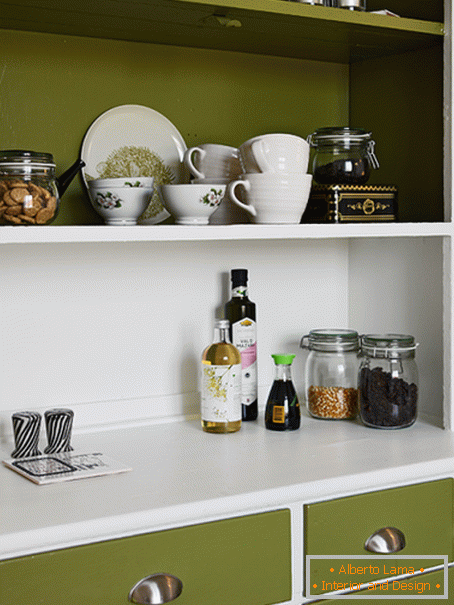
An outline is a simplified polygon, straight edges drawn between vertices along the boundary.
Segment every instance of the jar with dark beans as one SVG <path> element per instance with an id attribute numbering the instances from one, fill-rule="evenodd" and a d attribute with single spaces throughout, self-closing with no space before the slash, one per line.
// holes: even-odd
<path id="1" fill-rule="evenodd" d="M 370 334 L 362 337 L 362 359 L 358 376 L 360 418 L 365 425 L 374 428 L 391 429 L 409 427 L 415 422 L 417 414 L 418 386 L 418 372 L 415 360 L 416 345 L 413 336 L 394 334 L 374 335 Z"/>
<path id="2" fill-rule="evenodd" d="M 375 142 L 371 138 L 371 134 L 361 129 L 342 127 L 320 128 L 306 139 L 313 150 L 312 168 L 314 181 L 321 185 L 347 184 L 352 185 L 362 185 L 368 182 L 372 168 L 378 168 L 379 164 L 374 151 Z"/>
<path id="3" fill-rule="evenodd" d="M 321 185 L 340 184 L 365 184 L 368 180 L 370 176 L 371 170 L 370 164 L 367 158 L 348 158 L 344 159 L 339 159 L 329 162 L 324 165 L 315 165 L 314 170 L 313 177 L 316 182 Z"/>
<path id="4" fill-rule="evenodd" d="M 405 380 L 398 378 L 393 378 L 390 372 L 386 372 L 381 368 L 370 369 L 366 367 L 360 371 L 360 412 L 363 423 L 370 427 L 393 428 L 401 428 L 409 426 L 415 422 L 418 391 L 417 385 L 413 383 L 409 384 Z"/>

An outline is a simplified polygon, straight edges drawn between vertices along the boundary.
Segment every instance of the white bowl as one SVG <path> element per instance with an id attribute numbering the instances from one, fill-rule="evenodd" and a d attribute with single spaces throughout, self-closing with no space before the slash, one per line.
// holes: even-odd
<path id="1" fill-rule="evenodd" d="M 183 225 L 204 225 L 208 224 L 210 216 L 215 212 L 224 197 L 226 188 L 225 184 L 212 183 L 192 184 L 169 184 L 156 186 L 163 204 L 166 208 L 175 218 L 176 224 Z"/>
<path id="2" fill-rule="evenodd" d="M 104 220 L 107 225 L 136 225 L 139 218 L 149 205 L 154 189 L 152 185 L 153 178 L 147 178 L 151 183 L 150 187 L 141 185 L 135 186 L 99 186 L 96 181 L 88 181 L 89 197 L 94 209 Z M 119 179 L 101 179 L 105 181 L 117 180 Z"/>
<path id="3" fill-rule="evenodd" d="M 87 182 L 89 187 L 113 187 L 117 188 L 130 187 L 136 188 L 137 187 L 143 187 L 147 188 L 153 187 L 154 181 L 154 177 L 121 177 L 117 178 L 94 179 Z"/>

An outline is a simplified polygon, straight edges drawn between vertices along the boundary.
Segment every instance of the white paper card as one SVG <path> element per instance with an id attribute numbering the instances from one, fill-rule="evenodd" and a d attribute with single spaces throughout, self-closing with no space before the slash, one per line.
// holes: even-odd
<path id="1" fill-rule="evenodd" d="M 73 452 L 66 452 L 49 455 L 43 455 L 27 458 L 2 460 L 4 465 L 39 485 L 79 479 L 124 472 L 132 470 L 105 456 L 101 453 L 93 453 L 85 454 Z"/>

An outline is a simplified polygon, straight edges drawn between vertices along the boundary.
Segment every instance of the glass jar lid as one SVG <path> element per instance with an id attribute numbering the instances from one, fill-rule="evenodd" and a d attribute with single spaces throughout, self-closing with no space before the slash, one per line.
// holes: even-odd
<path id="1" fill-rule="evenodd" d="M 415 341 L 414 337 L 410 335 L 389 333 L 390 334 L 368 334 L 363 336 L 361 340 L 362 349 L 367 355 L 378 357 L 384 357 L 397 356 L 401 353 L 405 353 L 415 351 L 418 345 Z"/>
<path id="2" fill-rule="evenodd" d="M 316 329 L 310 331 L 310 333 L 302 338 L 301 343 L 301 347 L 322 352 L 334 352 L 355 351 L 359 351 L 359 336 L 357 332 L 353 330 L 343 329 Z"/>
<path id="3" fill-rule="evenodd" d="M 325 127 L 317 130 L 306 138 L 308 142 L 312 147 L 325 144 L 345 143 L 356 144 L 365 144 L 371 140 L 371 133 L 359 128 L 339 127 Z"/>
<path id="4" fill-rule="evenodd" d="M 29 165 L 31 166 L 36 165 L 40 167 L 55 167 L 53 155 L 48 153 L 28 151 L 24 150 L 2 150 L 0 153 L 0 164 L 5 165 Z"/>
<path id="5" fill-rule="evenodd" d="M 339 0 L 339 5 L 338 3 L 339 8 L 349 8 L 354 9 L 365 10 L 365 0 Z"/>

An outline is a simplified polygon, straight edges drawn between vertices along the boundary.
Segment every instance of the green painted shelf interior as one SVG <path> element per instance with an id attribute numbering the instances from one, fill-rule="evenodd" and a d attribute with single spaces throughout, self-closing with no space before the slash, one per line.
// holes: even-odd
<path id="1" fill-rule="evenodd" d="M 346 62 L 408 51 L 433 45 L 443 33 L 442 23 L 423 19 L 391 17 L 309 5 L 283 0 L 224 0 L 218 3 L 207 0 L 160 0 L 120 2 L 112 0 L 95 0 L 89 3 L 74 3 L 58 0 L 46 0 L 38 3 L 16 0 L 1 7 L 0 26 L 6 28 L 85 36 L 208 48 L 341 62 Z M 431 11 L 435 16 L 441 17 L 437 11 Z"/>
<path id="2" fill-rule="evenodd" d="M 224 0 L 218 4 L 204 0 L 99 0 L 75 4 L 66 0 L 14 0 L 0 4 L 0 51 L 2 58 L 2 127 L 0 131 L 0 149 L 19 148 L 53 153 L 59 174 L 77 158 L 84 135 L 92 122 L 108 109 L 123 104 L 141 104 L 160 112 L 178 128 L 188 146 L 208 142 L 238 146 L 250 137 L 269 132 L 288 132 L 305 137 L 318 128 L 345 125 L 371 130 L 381 168 L 372 174 L 371 184 L 393 184 L 398 186 L 399 220 L 404 222 L 443 221 L 443 3 L 439 0 L 394 0 L 385 6 L 403 17 L 398 18 L 309 5 L 283 0 Z M 81 181 L 77 177 L 66 192 L 55 225 L 101 224 L 101 220 L 91 207 Z M 368 0 L 368 10 L 383 8 L 378 0 Z"/>

